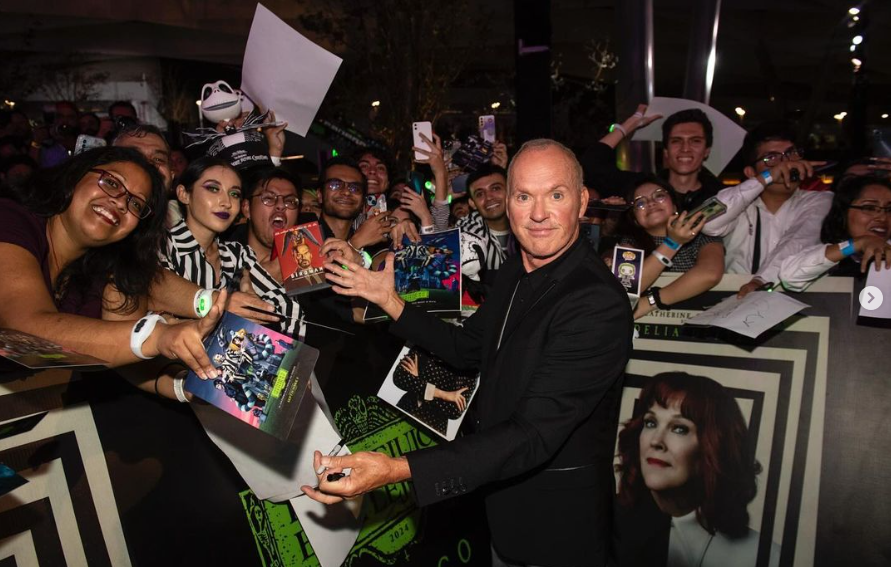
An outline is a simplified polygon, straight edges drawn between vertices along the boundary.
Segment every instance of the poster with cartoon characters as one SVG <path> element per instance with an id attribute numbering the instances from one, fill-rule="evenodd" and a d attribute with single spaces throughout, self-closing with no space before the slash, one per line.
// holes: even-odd
<path id="1" fill-rule="evenodd" d="M 300 405 L 309 389 L 310 376 L 318 356 L 317 350 L 289 337 L 266 328 L 226 311 L 215 331 L 205 341 L 208 357 L 221 374 L 217 378 L 202 379 L 192 371 L 187 375 L 185 389 L 255 428 L 283 439 L 288 439 Z"/>

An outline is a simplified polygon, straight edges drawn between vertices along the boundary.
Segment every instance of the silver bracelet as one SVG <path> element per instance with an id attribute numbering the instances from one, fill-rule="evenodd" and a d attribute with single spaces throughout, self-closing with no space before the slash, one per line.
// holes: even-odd
<path id="1" fill-rule="evenodd" d="M 176 398 L 179 402 L 183 403 L 187 403 L 189 401 L 185 395 L 184 386 L 185 377 L 188 371 L 182 371 L 176 375 L 173 379 L 173 387 Z"/>

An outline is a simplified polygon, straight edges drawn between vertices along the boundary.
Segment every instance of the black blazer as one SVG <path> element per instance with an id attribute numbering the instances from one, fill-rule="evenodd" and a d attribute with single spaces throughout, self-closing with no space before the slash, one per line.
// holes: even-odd
<path id="1" fill-rule="evenodd" d="M 612 466 L 623 372 L 631 352 L 632 316 L 626 293 L 595 252 L 581 238 L 566 252 L 568 256 L 554 268 L 536 292 L 531 309 L 505 330 L 500 350 L 496 348 L 511 296 L 524 270 L 518 254 L 503 264 L 492 294 L 463 327 L 455 327 L 408 306 L 390 330 L 432 352 L 457 368 L 481 368 L 480 389 L 475 400 L 477 432 L 431 449 L 408 454 L 418 504 L 427 505 L 490 484 L 486 500 L 493 545 L 506 559 L 539 565 L 604 565 L 609 547 L 611 507 L 615 487 Z"/>

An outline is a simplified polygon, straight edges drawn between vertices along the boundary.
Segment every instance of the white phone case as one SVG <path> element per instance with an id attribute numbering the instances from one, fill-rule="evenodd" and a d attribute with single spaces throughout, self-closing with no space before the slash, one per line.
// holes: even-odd
<path id="1" fill-rule="evenodd" d="M 424 122 L 414 122 L 412 126 L 413 142 L 414 147 L 424 148 L 430 146 L 419 136 L 422 132 L 429 140 L 433 141 L 433 135 L 432 124 L 428 121 Z M 414 156 L 415 161 L 425 161 L 428 157 L 415 151 Z"/>

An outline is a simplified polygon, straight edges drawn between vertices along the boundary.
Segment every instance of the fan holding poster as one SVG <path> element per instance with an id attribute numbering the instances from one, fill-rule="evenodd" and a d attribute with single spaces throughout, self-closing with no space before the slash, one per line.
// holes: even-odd
<path id="1" fill-rule="evenodd" d="M 323 241 L 319 222 L 313 222 L 296 226 L 275 233 L 274 240 L 275 249 L 274 253 L 278 255 L 283 279 L 283 285 L 288 295 L 296 295 L 330 287 L 324 277 L 324 255 L 320 252 Z"/>

